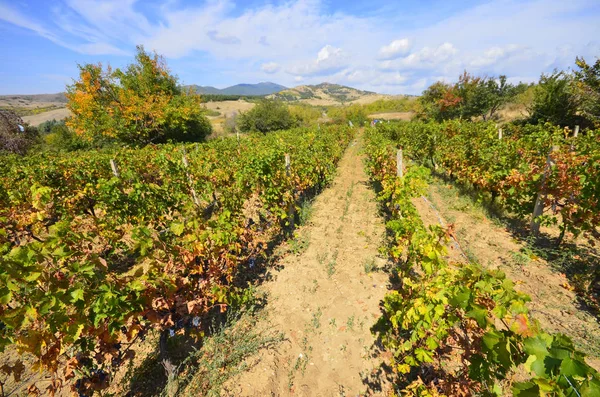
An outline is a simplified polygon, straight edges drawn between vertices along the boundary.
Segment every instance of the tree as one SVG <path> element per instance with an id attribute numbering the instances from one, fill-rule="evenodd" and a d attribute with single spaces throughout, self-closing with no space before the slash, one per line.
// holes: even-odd
<path id="1" fill-rule="evenodd" d="M 201 141 L 212 131 L 210 123 L 203 113 L 200 96 L 189 92 L 182 92 L 177 83 L 177 79 L 170 72 L 163 57 L 145 52 L 143 46 L 138 46 L 134 63 L 128 66 L 126 70 L 108 68 L 104 70 L 101 64 L 80 66 L 80 78 L 67 88 L 68 107 L 73 115 L 67 122 L 67 126 L 88 141 L 101 142 L 115 140 L 138 145 L 143 145 L 152 142 L 158 143 L 169 141 Z"/>
<path id="2" fill-rule="evenodd" d="M 567 126 L 573 124 L 577 118 L 577 102 L 573 92 L 573 76 L 563 71 L 555 71 L 548 75 L 542 74 L 538 84 L 535 88 L 533 102 L 530 111 L 531 116 L 530 121 L 534 123 L 538 123 L 549 122 L 556 125 Z"/>
<path id="3" fill-rule="evenodd" d="M 290 129 L 296 125 L 296 121 L 292 116 L 286 105 L 279 101 L 268 99 L 263 99 L 253 109 L 241 114 L 238 118 L 238 127 L 243 132 L 260 132 L 265 133 L 278 130 Z"/>
<path id="4" fill-rule="evenodd" d="M 575 92 L 579 113 L 588 120 L 596 128 L 600 128 L 600 58 L 592 65 L 588 65 L 584 59 L 577 57 L 576 64 L 579 69 L 575 71 Z"/>
<path id="5" fill-rule="evenodd" d="M 462 100 L 454 86 L 438 81 L 427 88 L 419 99 L 422 109 L 419 117 L 441 121 L 459 117 L 460 113 L 460 105 Z"/>

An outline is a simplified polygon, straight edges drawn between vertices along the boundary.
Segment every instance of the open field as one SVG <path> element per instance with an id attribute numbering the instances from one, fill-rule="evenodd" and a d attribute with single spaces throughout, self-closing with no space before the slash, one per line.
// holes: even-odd
<path id="1" fill-rule="evenodd" d="M 370 114 L 367 116 L 371 119 L 390 120 L 398 120 L 409 121 L 415 116 L 415 112 L 387 112 L 383 113 L 378 113 Z"/>

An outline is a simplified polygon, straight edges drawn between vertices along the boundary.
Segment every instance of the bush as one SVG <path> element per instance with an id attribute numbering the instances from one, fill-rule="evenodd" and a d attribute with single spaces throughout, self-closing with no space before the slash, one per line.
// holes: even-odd
<path id="1" fill-rule="evenodd" d="M 540 123 L 549 122 L 556 125 L 564 126 L 573 124 L 577 118 L 577 106 L 573 92 L 573 76 L 567 73 L 556 71 L 548 75 L 542 75 L 538 84 L 535 88 L 533 102 L 530 111 L 531 117 L 529 122 L 536 123 Z"/>
<path id="2" fill-rule="evenodd" d="M 334 123 L 338 123 L 347 124 L 350 120 L 353 124 L 361 126 L 369 122 L 366 111 L 362 105 L 354 104 L 349 106 L 335 107 L 329 108 L 327 115 L 332 119 Z"/>
<path id="3" fill-rule="evenodd" d="M 44 138 L 45 146 L 49 149 L 54 151 L 69 152 L 77 150 L 88 149 L 92 146 L 89 143 L 68 128 L 64 122 L 53 124 L 49 133 Z"/>
<path id="4" fill-rule="evenodd" d="M 242 114 L 238 118 L 238 127 L 243 132 L 260 132 L 265 133 L 278 130 L 284 130 L 296 126 L 297 122 L 292 115 L 286 105 L 279 101 L 268 99 L 263 99 L 254 108 Z"/>
<path id="5" fill-rule="evenodd" d="M 24 123 L 21 118 L 17 116 L 14 112 L 1 110 L 0 113 L 0 153 L 4 152 L 24 155 L 39 139 L 39 134 L 37 129 Z"/>
<path id="6" fill-rule="evenodd" d="M 88 64 L 80 67 L 80 79 L 67 88 L 68 107 L 74 115 L 67 121 L 67 126 L 73 129 L 78 135 L 91 142 L 118 141 L 138 145 L 171 141 L 202 141 L 211 131 L 211 126 L 202 109 L 200 96 L 192 93 L 184 93 L 178 85 L 176 77 L 171 75 L 163 58 L 156 54 L 150 55 L 139 45 L 135 63 L 129 65 L 125 71 L 108 67 L 105 71 L 101 65 Z"/>

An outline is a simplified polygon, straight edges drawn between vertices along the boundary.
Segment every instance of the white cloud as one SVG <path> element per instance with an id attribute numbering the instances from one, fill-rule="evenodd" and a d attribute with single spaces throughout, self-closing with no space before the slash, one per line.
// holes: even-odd
<path id="1" fill-rule="evenodd" d="M 519 76 L 529 81 L 537 79 L 540 73 L 572 65 L 576 55 L 598 56 L 600 30 L 596 0 L 489 0 L 477 6 L 453 6 L 447 17 L 427 11 L 428 19 L 408 10 L 402 14 L 378 12 L 375 5 L 371 15 L 351 15 L 341 9 L 332 13 L 324 0 L 292 0 L 246 5 L 229 0 L 208 0 L 201 2 L 184 2 L 176 0 L 155 0 L 150 8 L 141 0 L 64 0 L 60 2 L 39 2 L 40 13 L 30 13 L 21 1 L 0 0 L 0 20 L 33 32 L 56 44 L 80 53 L 94 55 L 101 61 L 111 60 L 107 55 L 131 55 L 137 43 L 166 56 L 174 72 L 190 83 L 223 85 L 259 81 L 269 72 L 278 83 L 293 85 L 299 77 L 306 84 L 318 83 L 324 80 L 355 85 L 359 88 L 378 91 L 419 93 L 423 82 L 430 84 L 438 77 L 455 80 L 463 70 L 494 75 Z M 35 19 L 43 12 L 50 18 Z M 420 21 L 408 25 L 407 20 Z"/>
<path id="2" fill-rule="evenodd" d="M 411 44 L 408 39 L 404 38 L 404 39 L 395 40 L 380 49 L 379 54 L 380 59 L 385 60 L 389 60 L 397 58 L 408 54 L 411 48 Z"/>
<path id="3" fill-rule="evenodd" d="M 293 75 L 312 76 L 322 76 L 331 74 L 341 70 L 347 66 L 349 62 L 349 57 L 341 48 L 337 48 L 330 45 L 326 45 L 317 53 L 317 59 L 311 62 L 297 66 L 294 66 L 288 69 L 288 72 Z"/>
<path id="4" fill-rule="evenodd" d="M 271 74 L 275 73 L 280 70 L 280 65 L 274 62 L 268 62 L 270 63 L 265 63 L 261 65 L 261 70 L 265 72 L 266 73 Z"/>
<path id="5" fill-rule="evenodd" d="M 482 56 L 475 57 L 469 64 L 473 67 L 477 68 L 482 67 L 493 65 L 502 60 L 505 60 L 519 54 L 523 54 L 529 49 L 526 47 L 513 44 L 504 47 L 494 46 L 485 51 Z"/>
<path id="6" fill-rule="evenodd" d="M 458 51 L 453 44 L 447 42 L 433 48 L 429 47 L 425 47 L 402 58 L 393 60 L 387 60 L 380 63 L 379 66 L 381 70 L 389 71 L 404 70 L 411 70 L 434 69 L 438 66 L 452 61 Z"/>

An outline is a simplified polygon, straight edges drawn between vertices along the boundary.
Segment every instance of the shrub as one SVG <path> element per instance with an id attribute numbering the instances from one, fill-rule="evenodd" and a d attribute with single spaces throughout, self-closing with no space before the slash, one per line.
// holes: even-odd
<path id="1" fill-rule="evenodd" d="M 243 132 L 260 132 L 265 133 L 278 130 L 288 129 L 294 127 L 297 123 L 292 115 L 286 105 L 279 101 L 268 99 L 263 99 L 254 108 L 242 114 L 238 118 L 238 127 Z"/>
<path id="2" fill-rule="evenodd" d="M 17 116 L 14 112 L 2 110 L 0 113 L 0 153 L 5 152 L 19 154 L 23 155 L 35 144 L 39 136 L 37 129 L 24 123 L 21 118 Z"/>

